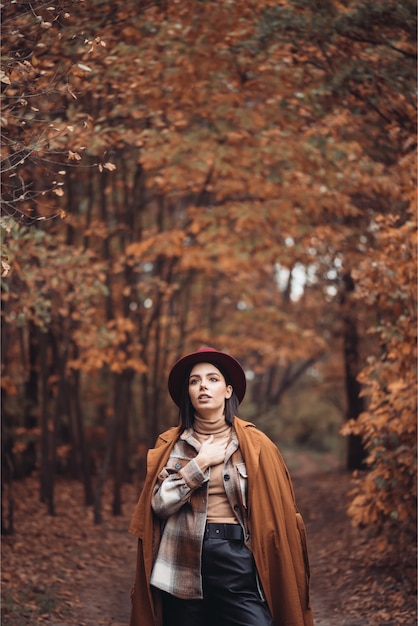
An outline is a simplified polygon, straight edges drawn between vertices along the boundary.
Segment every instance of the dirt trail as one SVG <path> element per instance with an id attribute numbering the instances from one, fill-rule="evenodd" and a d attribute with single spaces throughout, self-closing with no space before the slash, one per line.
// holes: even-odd
<path id="1" fill-rule="evenodd" d="M 413 626 L 417 624 L 416 598 L 416 551 L 412 545 L 408 561 L 394 558 L 393 554 L 380 553 L 376 551 L 374 541 L 367 531 L 353 527 L 347 513 L 347 494 L 353 487 L 350 475 L 340 470 L 310 475 L 303 472 L 293 477 L 298 504 L 307 526 L 312 578 L 311 592 L 316 626 Z"/>
<path id="2" fill-rule="evenodd" d="M 107 561 L 95 568 L 94 575 L 80 584 L 78 591 L 80 621 L 77 621 L 77 626 L 125 626 L 129 625 L 130 605 L 130 590 L 133 584 L 135 572 L 136 546 L 136 538 L 127 533 L 127 518 L 122 518 L 118 527 L 111 530 L 108 536 L 115 546 L 111 560 Z"/>
<path id="3" fill-rule="evenodd" d="M 403 624 L 411 626 L 417 622 L 412 597 L 408 609 L 404 601 L 396 603 L 403 581 L 397 581 L 385 568 L 384 564 L 365 563 L 365 556 L 369 553 L 366 533 L 352 527 L 346 513 L 346 494 L 351 486 L 351 479 L 346 473 L 338 471 L 309 474 L 315 468 L 305 464 L 300 471 L 295 473 L 293 478 L 298 504 L 306 523 L 309 541 L 312 575 L 312 587 L 311 594 L 316 626 L 399 626 Z M 119 545 L 118 555 L 112 567 L 112 577 L 105 569 L 101 571 L 96 582 L 92 581 L 80 591 L 81 604 L 84 608 L 83 624 L 87 626 L 98 624 L 109 626 L 127 626 L 129 617 L 129 590 L 132 583 L 135 558 L 135 539 L 124 532 L 124 523 L 121 519 L 120 527 L 114 530 L 114 540 Z"/>

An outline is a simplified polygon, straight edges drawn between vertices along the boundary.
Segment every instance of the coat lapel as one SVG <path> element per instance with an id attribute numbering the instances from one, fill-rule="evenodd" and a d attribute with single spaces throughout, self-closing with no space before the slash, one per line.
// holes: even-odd
<path id="1" fill-rule="evenodd" d="M 139 538 L 150 532 L 152 527 L 152 516 L 151 501 L 153 489 L 158 476 L 165 464 L 172 448 L 179 434 L 179 427 L 168 430 L 161 434 L 158 439 L 154 448 L 149 450 L 147 456 L 147 474 L 143 488 L 135 509 L 131 523 L 129 528 L 129 532 Z"/>

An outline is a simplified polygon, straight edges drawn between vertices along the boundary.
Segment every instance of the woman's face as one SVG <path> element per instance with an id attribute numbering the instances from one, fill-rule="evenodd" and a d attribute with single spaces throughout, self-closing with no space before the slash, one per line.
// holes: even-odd
<path id="1" fill-rule="evenodd" d="M 230 398 L 232 393 L 232 385 L 227 385 L 223 375 L 217 367 L 209 363 L 199 363 L 194 366 L 190 373 L 188 386 L 191 402 L 196 412 L 200 415 L 210 413 L 224 413 L 225 399 Z"/>

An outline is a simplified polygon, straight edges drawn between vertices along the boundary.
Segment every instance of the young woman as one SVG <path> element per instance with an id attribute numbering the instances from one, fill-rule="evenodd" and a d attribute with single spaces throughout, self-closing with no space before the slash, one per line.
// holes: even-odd
<path id="1" fill-rule="evenodd" d="M 136 577 L 132 595 L 131 626 L 313 626 L 309 597 L 309 567 L 304 524 L 297 510 L 289 473 L 279 452 L 273 442 L 252 424 L 236 417 L 237 409 L 245 394 L 246 378 L 241 365 L 231 355 L 209 348 L 205 348 L 181 358 L 172 368 L 168 382 L 169 393 L 180 410 L 180 425 L 161 434 L 148 455 L 146 480 L 129 529 L 138 539 Z"/>

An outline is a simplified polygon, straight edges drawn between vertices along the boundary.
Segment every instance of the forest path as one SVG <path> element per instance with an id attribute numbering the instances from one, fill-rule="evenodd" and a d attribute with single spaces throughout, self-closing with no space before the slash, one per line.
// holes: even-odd
<path id="1" fill-rule="evenodd" d="M 79 484 L 62 482 L 57 490 L 57 516 L 50 518 L 38 502 L 36 479 L 28 479 L 15 485 L 15 534 L 4 537 L 2 547 L 2 626 L 45 624 L 52 626 L 127 626 L 129 622 L 130 590 L 134 579 L 136 539 L 126 531 L 137 498 L 138 486 L 126 485 L 123 494 L 124 508 L 122 517 L 111 516 L 111 494 L 106 492 L 102 526 L 94 525 L 91 511 L 82 508 L 82 490 Z M 374 552 L 366 532 L 352 527 L 346 513 L 346 494 L 351 486 L 350 475 L 337 470 L 324 472 L 306 462 L 293 475 L 297 501 L 307 527 L 312 574 L 312 602 L 316 626 L 411 626 L 416 624 L 415 583 L 415 562 L 413 554 L 409 563 L 388 564 L 387 556 Z"/>

